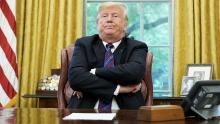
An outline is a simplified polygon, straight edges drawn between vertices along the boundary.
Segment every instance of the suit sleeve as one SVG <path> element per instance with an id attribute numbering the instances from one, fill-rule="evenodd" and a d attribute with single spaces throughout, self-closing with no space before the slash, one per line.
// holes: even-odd
<path id="1" fill-rule="evenodd" d="M 77 41 L 75 45 L 74 51 L 70 65 L 68 73 L 68 79 L 70 83 L 70 85 L 73 90 L 90 93 L 105 101 L 106 100 L 111 100 L 112 97 L 117 85 L 112 82 L 102 78 L 98 77 L 97 76 L 90 73 L 88 67 L 88 63 L 87 58 L 85 52 L 85 47 L 82 45 Z"/>
<path id="2" fill-rule="evenodd" d="M 121 64 L 117 65 L 113 68 L 97 68 L 96 71 L 96 75 L 103 78 L 116 82 L 119 84 L 124 85 L 137 84 L 143 79 L 145 71 L 146 59 L 146 57 L 148 50 L 147 46 L 144 44 L 142 45 L 140 45 L 134 48 L 129 56 L 128 62 L 124 64 Z"/>

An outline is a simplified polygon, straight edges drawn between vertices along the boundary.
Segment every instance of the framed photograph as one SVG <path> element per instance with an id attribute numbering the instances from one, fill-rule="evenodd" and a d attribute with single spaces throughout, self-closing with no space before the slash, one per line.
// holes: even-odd
<path id="1" fill-rule="evenodd" d="M 213 65 L 211 64 L 189 64 L 187 65 L 186 76 L 194 76 L 197 78 L 197 82 L 199 80 L 211 80 L 212 78 Z"/>
<path id="2" fill-rule="evenodd" d="M 180 95 L 183 96 L 189 95 L 188 94 L 189 92 L 192 87 L 196 82 L 197 81 L 197 77 L 195 76 L 183 76 L 182 82 L 181 91 Z"/>

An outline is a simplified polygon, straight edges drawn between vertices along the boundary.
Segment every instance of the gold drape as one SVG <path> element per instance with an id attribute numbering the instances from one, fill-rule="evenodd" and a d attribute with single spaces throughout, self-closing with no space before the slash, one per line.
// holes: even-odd
<path id="1" fill-rule="evenodd" d="M 180 92 L 182 80 L 182 76 L 185 75 L 186 64 L 213 64 L 214 69 L 213 72 L 213 79 L 220 79 L 220 69 L 219 71 L 220 65 L 220 34 L 220 0 L 175 0 L 175 23 L 174 30 L 175 34 L 174 51 L 174 92 L 175 96 L 178 96 Z"/>
<path id="2" fill-rule="evenodd" d="M 40 109 L 26 108 L 22 108 L 24 109 L 19 109 L 15 110 L 16 112 L 16 124 L 48 124 L 52 122 L 54 123 L 52 124 L 59 124 L 59 120 L 60 121 L 58 117 L 60 116 L 58 112 L 60 110 L 54 109 Z"/>
<path id="3" fill-rule="evenodd" d="M 31 99 L 26 99 L 22 98 L 23 95 L 28 93 L 30 94 L 34 94 L 37 88 L 38 83 L 41 78 L 46 75 L 50 75 L 50 70 L 53 68 L 60 68 L 60 52 L 62 48 L 67 47 L 71 43 L 75 41 L 75 39 L 82 36 L 82 27 L 83 5 L 83 0 L 17 0 L 16 12 L 17 32 L 17 43 L 18 57 L 19 79 L 19 84 L 20 88 L 19 93 L 19 99 L 18 106 L 23 107 L 34 107 L 37 102 Z"/>

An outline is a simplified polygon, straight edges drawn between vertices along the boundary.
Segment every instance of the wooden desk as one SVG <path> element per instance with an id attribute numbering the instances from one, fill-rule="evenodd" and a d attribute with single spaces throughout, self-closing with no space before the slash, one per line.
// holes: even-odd
<path id="1" fill-rule="evenodd" d="M 182 99 L 183 101 L 183 97 L 154 97 L 153 100 L 153 104 L 156 105 L 181 105 Z"/>
<path id="2" fill-rule="evenodd" d="M 22 97 L 27 98 L 37 98 L 38 100 L 38 107 L 41 108 L 56 108 L 58 107 L 57 98 L 57 92 L 55 91 L 37 91 L 36 94 L 26 94 Z M 156 105 L 180 105 L 182 101 L 183 97 L 154 97 L 153 100 L 153 104 Z"/>
<path id="3" fill-rule="evenodd" d="M 4 124 L 71 124 L 104 124 L 102 123 L 109 124 L 147 124 L 150 122 L 138 121 L 137 118 L 137 110 L 120 110 L 118 111 L 115 119 L 111 121 L 94 121 L 84 120 L 66 121 L 62 120 L 63 117 L 73 112 L 96 112 L 92 109 L 90 110 L 86 109 L 82 110 L 72 109 L 67 109 L 47 108 L 21 108 L 15 109 L 11 108 L 13 109 L 0 109 L 0 122 Z M 176 121 L 157 122 L 152 124 L 208 124 L 216 124 L 220 123 L 220 119 L 215 118 L 217 119 L 206 121 L 201 119 L 195 118 L 192 118 L 188 119 Z"/>
<path id="4" fill-rule="evenodd" d="M 38 100 L 38 106 L 36 107 L 43 108 L 56 108 L 58 107 L 57 98 L 57 91 L 37 91 L 36 94 L 26 94 L 22 97 L 27 98 L 37 98 Z"/>

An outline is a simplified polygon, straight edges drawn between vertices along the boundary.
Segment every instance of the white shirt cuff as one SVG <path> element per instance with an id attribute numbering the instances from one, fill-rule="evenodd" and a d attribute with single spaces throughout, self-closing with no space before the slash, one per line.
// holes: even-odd
<path id="1" fill-rule="evenodd" d="M 117 85 L 117 87 L 114 92 L 114 94 L 116 97 L 119 93 L 120 85 Z"/>
<path id="2" fill-rule="evenodd" d="M 96 69 L 96 68 L 92 69 L 91 68 L 90 73 L 91 73 L 95 75 Z"/>

